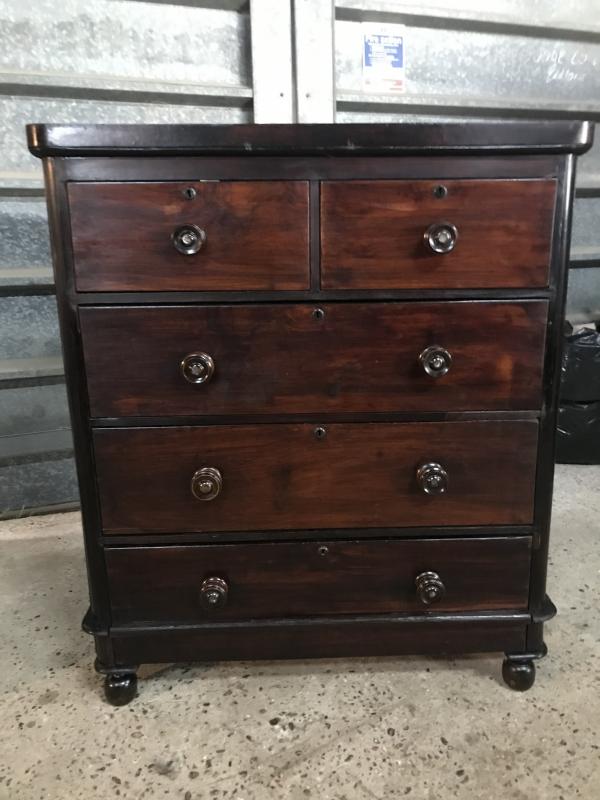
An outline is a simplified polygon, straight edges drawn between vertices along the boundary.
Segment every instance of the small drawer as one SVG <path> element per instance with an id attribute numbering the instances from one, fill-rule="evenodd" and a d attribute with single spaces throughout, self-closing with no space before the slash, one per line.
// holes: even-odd
<path id="1" fill-rule="evenodd" d="M 191 181 L 171 183 L 71 183 L 68 187 L 76 284 L 78 291 L 141 291 L 301 290 L 309 288 L 308 185 L 306 181 L 258 181 L 204 182 Z"/>
<path id="2" fill-rule="evenodd" d="M 547 312 L 546 301 L 515 302 L 370 303 L 232 306 L 81 308 L 80 317 L 92 417 L 130 416 L 353 413 L 539 409 L 541 402 L 541 380 Z"/>
<path id="3" fill-rule="evenodd" d="M 545 180 L 451 180 L 440 182 L 407 180 L 324 182 L 321 187 L 321 286 L 325 289 L 437 289 L 546 287 L 548 281 L 556 181 Z"/>
<path id="4" fill-rule="evenodd" d="M 347 541 L 191 546 L 106 548 L 106 558 L 114 624 L 159 623 L 188 623 L 234 619 L 372 614 L 487 611 L 501 609 L 526 610 L 528 598 L 531 541 L 529 537 L 499 538 Z"/>
<path id="5" fill-rule="evenodd" d="M 470 526 L 532 523 L 538 425 L 535 421 L 507 422 L 488 421 L 429 423 L 270 424 L 94 430 L 94 447 L 103 527 L 106 533 L 152 533 L 434 526 Z"/>

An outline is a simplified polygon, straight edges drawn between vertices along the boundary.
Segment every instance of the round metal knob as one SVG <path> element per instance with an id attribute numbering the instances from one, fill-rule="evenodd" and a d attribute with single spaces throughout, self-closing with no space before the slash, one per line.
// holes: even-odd
<path id="1" fill-rule="evenodd" d="M 193 224 L 186 224 L 176 229 L 173 233 L 171 238 L 174 246 L 177 251 L 184 255 L 192 255 L 198 253 L 205 244 L 207 237 L 204 230 Z"/>
<path id="2" fill-rule="evenodd" d="M 191 481 L 191 489 L 192 493 L 197 500 L 208 501 L 215 499 L 221 491 L 223 482 L 221 473 L 217 468 L 211 467 L 203 467 L 195 472 Z"/>
<path id="3" fill-rule="evenodd" d="M 448 475 L 445 469 L 438 463 L 430 462 L 421 465 L 417 471 L 417 482 L 424 493 L 429 494 L 442 494 L 446 492 L 448 484 Z"/>
<path id="4" fill-rule="evenodd" d="M 430 605 L 440 601 L 443 597 L 445 593 L 445 587 L 440 577 L 436 572 L 428 571 L 419 574 L 415 579 L 415 583 L 418 599 L 425 605 Z"/>
<path id="5" fill-rule="evenodd" d="M 224 578 L 213 576 L 207 578 L 202 582 L 200 590 L 200 598 L 203 606 L 208 609 L 216 609 L 226 605 L 228 597 L 228 585 Z"/>
<path id="6" fill-rule="evenodd" d="M 186 381 L 193 384 L 203 384 L 209 382 L 213 376 L 215 369 L 215 365 L 211 356 L 205 353 L 192 353 L 185 356 L 180 364 L 180 369 L 182 374 Z"/>
<path id="7" fill-rule="evenodd" d="M 434 378 L 440 377 L 448 373 L 452 362 L 452 355 L 445 349 L 437 345 L 433 345 L 426 348 L 419 356 L 419 360 L 425 372 L 430 376 Z"/>
<path id="8" fill-rule="evenodd" d="M 458 236 L 457 228 L 453 224 L 446 222 L 432 224 L 425 232 L 424 239 L 426 244 L 433 253 L 440 254 L 448 253 L 453 250 L 457 242 Z"/>

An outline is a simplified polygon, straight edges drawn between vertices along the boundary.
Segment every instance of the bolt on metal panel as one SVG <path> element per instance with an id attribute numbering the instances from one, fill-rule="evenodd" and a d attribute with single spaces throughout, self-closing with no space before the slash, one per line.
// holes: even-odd
<path id="1" fill-rule="evenodd" d="M 254 123 L 290 123 L 295 121 L 295 102 L 293 82 L 292 43 L 292 15 L 290 3 L 279 0 L 252 0 L 250 5 Z"/>
<path id="2" fill-rule="evenodd" d="M 320 123 L 334 122 L 335 116 L 333 46 L 334 32 L 334 8 L 331 0 L 294 0 L 294 29 L 296 64 L 297 121 L 301 123 L 315 122 Z"/>

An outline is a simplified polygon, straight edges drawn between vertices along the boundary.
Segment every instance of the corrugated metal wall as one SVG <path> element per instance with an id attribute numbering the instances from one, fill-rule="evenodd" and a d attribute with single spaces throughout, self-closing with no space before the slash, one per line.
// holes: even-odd
<path id="1" fill-rule="evenodd" d="M 0 513 L 21 513 L 26 509 L 78 501 L 60 349 L 40 162 L 28 154 L 24 136 L 24 124 L 33 121 L 240 123 L 252 121 L 250 24 L 247 4 L 232 1 L 171 4 L 122 0 L 61 0 L 39 0 L 34 4 L 11 0 L 0 1 Z"/>
<path id="2" fill-rule="evenodd" d="M 17 0 L 0 0 L 0 413 L 0 514 L 17 514 L 33 508 L 76 502 L 77 497 L 56 316 L 40 164 L 25 150 L 24 125 L 29 121 L 77 122 L 215 122 L 368 121 L 523 116 L 571 116 L 596 119 L 600 114 L 600 1 L 550 0 L 435 0 L 435 5 L 386 0 L 241 0 L 181 0 L 177 2 L 128 0 L 41 0 L 31 5 Z M 600 143 L 581 161 L 578 178 L 569 302 L 570 317 L 580 322 L 600 315 Z M 401 96 L 364 93 L 362 85 L 361 22 L 405 26 L 407 89 Z"/>

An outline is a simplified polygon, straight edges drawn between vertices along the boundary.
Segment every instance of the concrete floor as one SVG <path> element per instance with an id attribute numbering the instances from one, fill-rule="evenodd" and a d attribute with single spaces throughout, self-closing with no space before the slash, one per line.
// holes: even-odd
<path id="1" fill-rule="evenodd" d="M 511 693 L 500 680 L 501 656 L 442 659 L 405 658 L 241 663 L 143 669 L 138 700 L 118 710 L 104 703 L 99 679 L 92 670 L 92 643 L 78 628 L 87 603 L 79 518 L 75 513 L 0 523 L 1 558 L 0 675 L 0 798 L 39 800 L 175 798 L 182 800 L 357 800 L 379 798 L 518 800 L 567 800 L 600 798 L 600 588 L 600 467 L 561 467 L 557 472 L 549 589 L 561 615 L 546 628 L 550 656 L 539 665 L 537 684 L 526 694 Z"/>

